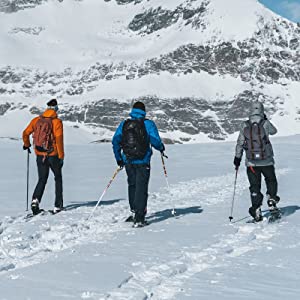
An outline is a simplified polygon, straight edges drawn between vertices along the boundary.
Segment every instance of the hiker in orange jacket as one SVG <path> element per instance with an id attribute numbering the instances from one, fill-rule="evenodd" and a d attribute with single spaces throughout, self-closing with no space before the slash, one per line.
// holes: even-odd
<path id="1" fill-rule="evenodd" d="M 30 139 L 30 135 L 33 134 L 33 139 L 34 149 L 37 157 L 38 177 L 38 182 L 35 188 L 32 198 L 31 207 L 33 214 L 37 214 L 41 211 L 39 207 L 45 188 L 49 174 L 49 169 L 51 169 L 54 174 L 55 180 L 55 203 L 53 212 L 57 213 L 61 211 L 63 207 L 62 167 L 64 160 L 63 123 L 57 116 L 58 105 L 56 99 L 52 99 L 47 104 L 48 107 L 42 115 L 34 118 L 23 132 L 23 143 L 24 141 L 23 149 L 29 151 L 31 146 Z"/>

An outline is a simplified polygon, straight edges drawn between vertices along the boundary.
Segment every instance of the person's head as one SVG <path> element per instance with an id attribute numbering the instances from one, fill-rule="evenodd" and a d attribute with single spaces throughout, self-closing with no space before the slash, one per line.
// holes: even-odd
<path id="1" fill-rule="evenodd" d="M 140 109 L 146 112 L 145 106 L 143 102 L 138 101 L 133 104 L 133 108 Z"/>
<path id="2" fill-rule="evenodd" d="M 48 109 L 53 109 L 54 111 L 58 111 L 58 104 L 56 99 L 51 99 L 51 100 L 47 102 Z"/>
<path id="3" fill-rule="evenodd" d="M 262 103 L 258 101 L 256 101 L 252 103 L 250 111 L 250 115 L 258 115 L 263 116 L 264 114 L 264 107 Z"/>

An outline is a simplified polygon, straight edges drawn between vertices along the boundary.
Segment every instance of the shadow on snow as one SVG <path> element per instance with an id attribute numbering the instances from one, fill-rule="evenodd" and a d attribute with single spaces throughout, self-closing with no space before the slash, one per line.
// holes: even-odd
<path id="1" fill-rule="evenodd" d="M 152 214 L 148 217 L 147 216 L 147 220 L 152 223 L 156 223 L 164 221 L 170 218 L 174 218 L 174 217 L 172 213 L 172 209 L 164 209 L 166 210 L 159 211 Z M 203 212 L 203 209 L 199 206 L 192 206 L 194 207 L 180 208 L 176 208 L 175 211 L 176 212 L 175 217 L 176 218 L 186 215 L 191 214 L 198 214 Z"/>
<path id="2" fill-rule="evenodd" d="M 64 209 L 67 211 L 75 209 L 82 207 L 95 207 L 98 201 L 87 201 L 83 202 L 73 202 L 70 204 L 65 206 Z M 103 201 L 100 202 L 99 206 L 103 206 L 112 205 L 120 201 L 126 200 L 122 198 L 118 198 L 120 199 L 115 199 Z"/>

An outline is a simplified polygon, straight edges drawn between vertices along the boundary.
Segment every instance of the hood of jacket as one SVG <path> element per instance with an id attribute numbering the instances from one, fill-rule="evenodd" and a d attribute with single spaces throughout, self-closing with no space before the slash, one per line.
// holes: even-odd
<path id="1" fill-rule="evenodd" d="M 262 103 L 258 101 L 256 101 L 252 103 L 250 111 L 250 116 L 258 115 L 259 116 L 264 117 L 264 107 Z"/>
<path id="2" fill-rule="evenodd" d="M 57 114 L 55 110 L 51 109 L 46 109 L 42 115 L 43 117 L 50 118 L 57 118 Z"/>
<path id="3" fill-rule="evenodd" d="M 129 115 L 131 115 L 129 116 L 133 119 L 137 119 L 144 118 L 146 117 L 146 112 L 140 109 L 134 108 L 133 108 Z"/>

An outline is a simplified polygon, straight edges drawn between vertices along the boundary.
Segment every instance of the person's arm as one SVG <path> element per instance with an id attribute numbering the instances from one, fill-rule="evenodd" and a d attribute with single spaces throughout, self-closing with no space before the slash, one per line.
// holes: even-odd
<path id="1" fill-rule="evenodd" d="M 268 130 L 267 128 L 267 132 L 270 134 L 268 135 L 275 135 L 277 132 L 277 128 L 268 120 L 266 120 L 267 125 L 266 123 Z"/>
<path id="2" fill-rule="evenodd" d="M 63 124 L 61 120 L 60 119 L 56 119 L 53 123 L 55 122 L 54 127 L 54 131 L 53 129 L 56 145 L 58 154 L 58 158 L 63 160 L 65 155 L 64 152 L 64 145 L 63 128 Z"/>
<path id="3" fill-rule="evenodd" d="M 150 120 L 146 120 L 145 123 L 147 131 L 149 135 L 150 141 L 150 143 L 156 150 L 161 151 L 161 152 L 165 150 L 164 144 L 162 142 L 157 128 L 154 122 Z"/>
<path id="4" fill-rule="evenodd" d="M 235 152 L 235 155 L 236 157 L 241 159 L 243 155 L 243 148 L 245 141 L 244 130 L 245 126 L 244 123 L 243 123 L 241 128 L 239 134 L 237 141 Z"/>
<path id="5" fill-rule="evenodd" d="M 114 155 L 117 162 L 122 160 L 121 152 L 121 148 L 120 144 L 122 140 L 122 132 L 124 121 L 122 121 L 119 125 L 113 137 L 112 142 Z"/>
<path id="6" fill-rule="evenodd" d="M 23 132 L 22 136 L 23 140 L 24 148 L 29 148 L 31 146 L 30 139 L 30 135 L 33 133 L 34 129 L 35 119 L 37 118 L 34 118 L 29 124 Z"/>

